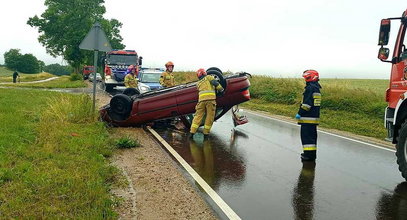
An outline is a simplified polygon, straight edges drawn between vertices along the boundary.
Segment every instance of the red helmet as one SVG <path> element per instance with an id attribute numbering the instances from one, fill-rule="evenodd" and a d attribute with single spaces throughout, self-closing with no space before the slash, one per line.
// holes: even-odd
<path id="1" fill-rule="evenodd" d="M 169 65 L 170 66 L 174 67 L 174 66 L 173 62 L 169 61 L 165 64 L 165 66 L 167 69 Z"/>
<path id="2" fill-rule="evenodd" d="M 311 82 L 320 80 L 319 79 L 319 73 L 315 70 L 306 70 L 304 71 L 302 76 L 303 76 L 306 82 Z"/>
<path id="3" fill-rule="evenodd" d="M 128 74 L 132 72 L 132 70 L 135 70 L 135 74 L 138 75 L 138 70 L 137 66 L 131 65 L 127 68 L 127 72 L 126 73 Z"/>
<path id="4" fill-rule="evenodd" d="M 201 68 L 197 70 L 197 76 L 200 80 L 200 78 L 207 75 L 206 71 L 202 68 Z"/>

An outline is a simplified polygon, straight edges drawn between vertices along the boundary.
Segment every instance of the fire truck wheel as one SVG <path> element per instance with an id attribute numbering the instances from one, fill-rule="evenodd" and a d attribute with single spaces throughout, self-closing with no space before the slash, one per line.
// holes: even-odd
<path id="1" fill-rule="evenodd" d="M 405 121 L 402 125 L 399 131 L 399 137 L 397 145 L 396 153 L 397 161 L 398 166 L 399 164 L 399 169 L 403 177 L 407 180 L 407 140 L 406 142 L 407 136 L 407 121 Z"/>
<path id="2" fill-rule="evenodd" d="M 126 88 L 123 92 L 123 94 L 132 97 L 130 96 L 138 95 L 140 94 L 139 90 L 135 88 Z"/>
<path id="3" fill-rule="evenodd" d="M 132 101 L 130 97 L 126 95 L 122 94 L 116 94 L 110 101 L 110 108 L 112 112 L 121 116 L 123 116 L 123 118 L 127 118 L 130 114 L 132 107 Z"/>
<path id="4" fill-rule="evenodd" d="M 226 89 L 226 81 L 223 76 L 222 71 L 219 71 L 221 70 L 215 67 L 212 67 L 210 68 L 206 71 L 208 75 L 211 75 L 215 77 L 216 80 L 217 78 L 220 84 L 221 84 L 224 89 Z"/>

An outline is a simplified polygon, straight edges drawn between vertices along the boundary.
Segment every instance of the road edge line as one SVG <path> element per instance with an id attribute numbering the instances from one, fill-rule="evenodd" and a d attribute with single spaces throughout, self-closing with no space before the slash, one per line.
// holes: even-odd
<path id="1" fill-rule="evenodd" d="M 150 132 L 171 154 L 182 166 L 189 174 L 202 188 L 207 194 L 216 204 L 223 212 L 229 219 L 236 220 L 241 220 L 241 219 L 225 201 L 214 191 L 184 159 L 159 135 L 155 130 L 150 127 L 146 127 Z"/>
<path id="2" fill-rule="evenodd" d="M 348 140 L 358 143 L 363 144 L 380 149 L 392 152 L 396 152 L 396 150 L 390 148 L 377 145 L 371 143 L 365 142 L 355 139 L 332 133 L 318 129 L 318 133 L 319 132 L 342 138 Z M 300 126 L 300 125 L 290 122 L 282 120 L 283 119 L 278 119 L 265 115 L 258 113 L 255 112 L 250 110 L 244 109 L 245 111 L 255 115 L 273 120 L 293 125 Z"/>

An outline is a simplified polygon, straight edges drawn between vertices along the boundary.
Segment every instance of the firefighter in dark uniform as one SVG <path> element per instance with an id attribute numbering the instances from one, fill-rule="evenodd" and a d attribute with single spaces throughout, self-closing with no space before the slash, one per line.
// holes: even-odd
<path id="1" fill-rule="evenodd" d="M 321 87 L 319 83 L 319 73 L 315 70 L 307 70 L 303 72 L 303 76 L 306 82 L 305 90 L 303 94 L 303 99 L 298 112 L 296 118 L 301 126 L 301 140 L 303 149 L 303 153 L 301 155 L 301 161 L 315 161 L 316 157 L 317 145 L 317 126 L 319 123 L 320 113 L 321 95 L 320 91 Z"/>

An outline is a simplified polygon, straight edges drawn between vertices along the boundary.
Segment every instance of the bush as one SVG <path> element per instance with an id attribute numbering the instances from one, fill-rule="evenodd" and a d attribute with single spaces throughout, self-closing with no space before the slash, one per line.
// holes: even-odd
<path id="1" fill-rule="evenodd" d="M 73 81 L 83 80 L 83 76 L 81 74 L 75 73 L 71 73 L 70 76 L 70 80 Z"/>
<path id="2" fill-rule="evenodd" d="M 115 141 L 115 143 L 118 149 L 119 148 L 130 148 L 139 147 L 140 145 L 138 141 L 133 139 L 129 137 L 123 137 L 125 138 L 121 138 Z"/>

